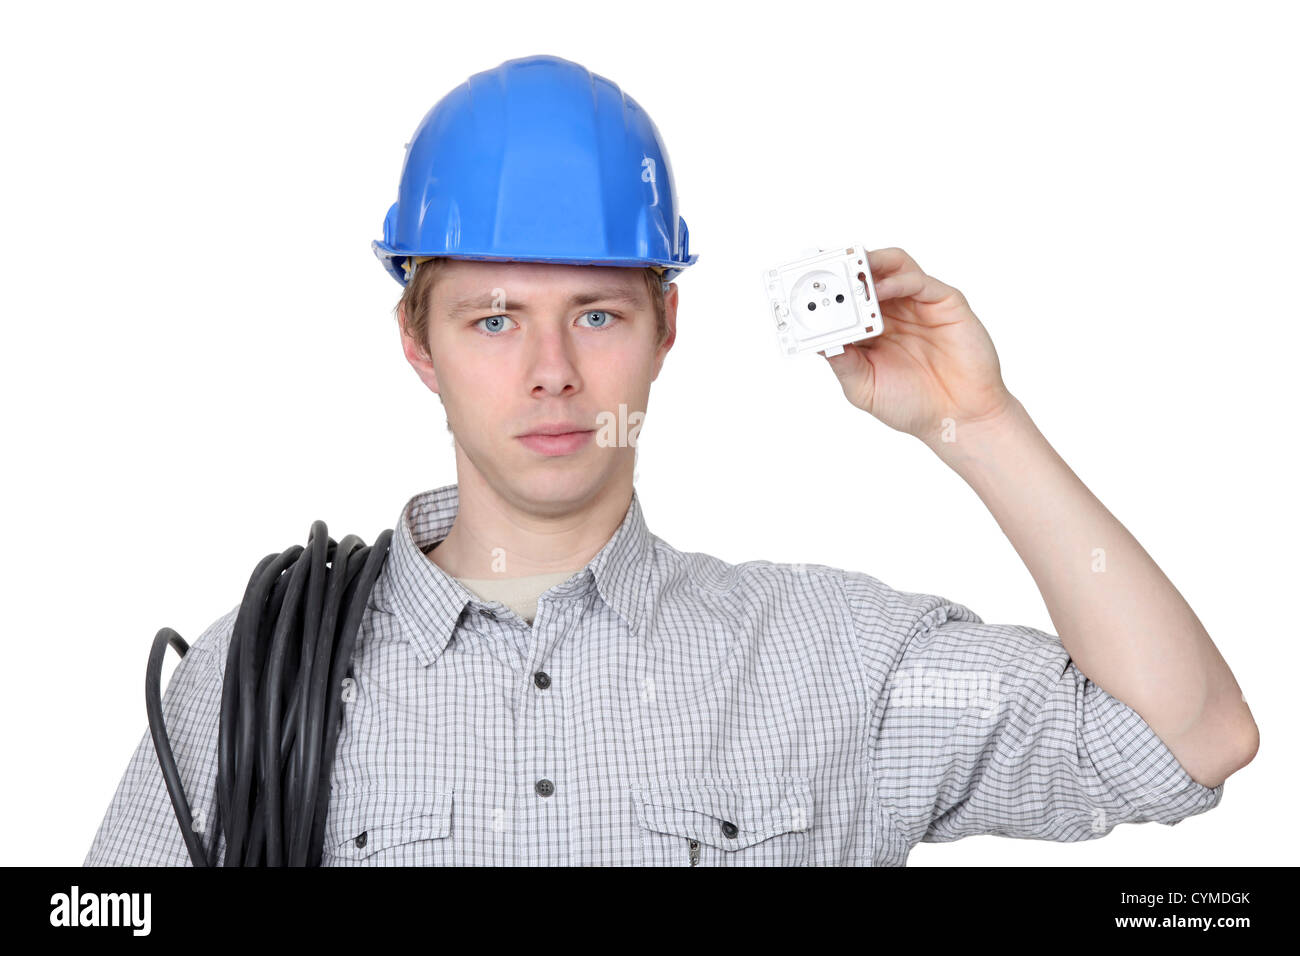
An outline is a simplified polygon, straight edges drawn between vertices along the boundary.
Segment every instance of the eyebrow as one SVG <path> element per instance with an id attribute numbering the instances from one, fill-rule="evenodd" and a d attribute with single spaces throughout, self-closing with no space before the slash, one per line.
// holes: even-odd
<path id="1" fill-rule="evenodd" d="M 600 302 L 615 302 L 638 308 L 644 304 L 643 298 L 622 287 L 609 287 L 605 288 L 585 290 L 570 297 L 566 304 L 569 308 Z M 486 295 L 472 295 L 453 300 L 448 307 L 447 316 L 453 318 L 470 311 L 489 311 L 497 307 L 493 296 L 490 293 Z M 526 305 L 518 300 L 507 300 L 501 311 L 518 311 L 526 309 Z"/>

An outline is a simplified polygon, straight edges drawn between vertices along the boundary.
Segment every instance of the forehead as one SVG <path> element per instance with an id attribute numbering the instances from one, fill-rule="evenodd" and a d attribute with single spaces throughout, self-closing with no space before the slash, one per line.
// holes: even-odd
<path id="1" fill-rule="evenodd" d="M 496 288 L 504 289 L 511 298 L 565 296 L 575 293 L 610 291 L 629 293 L 640 300 L 645 289 L 644 269 L 640 267 L 623 267 L 524 262 L 502 262 L 448 259 L 442 263 L 434 294 L 455 297 Z"/>

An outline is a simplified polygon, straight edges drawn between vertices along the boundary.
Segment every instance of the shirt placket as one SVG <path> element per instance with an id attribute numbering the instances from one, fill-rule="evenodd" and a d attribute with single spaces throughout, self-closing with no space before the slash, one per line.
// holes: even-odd
<path id="1" fill-rule="evenodd" d="M 541 600 L 528 637 L 523 666 L 520 672 L 515 707 L 516 806 L 520 808 L 515 828 L 517 864 L 533 866 L 562 866 L 568 863 L 570 850 L 568 822 L 572 798 L 568 786 L 565 723 L 565 700 L 567 692 L 557 658 L 557 648 L 573 622 L 573 603 Z"/>

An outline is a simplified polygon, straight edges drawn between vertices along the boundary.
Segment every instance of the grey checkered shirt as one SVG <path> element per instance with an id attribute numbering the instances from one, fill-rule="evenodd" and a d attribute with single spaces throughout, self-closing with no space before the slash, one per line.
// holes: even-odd
<path id="1" fill-rule="evenodd" d="M 404 508 L 360 627 L 332 777 L 323 860 L 324 865 L 905 865 L 911 846 L 979 834 L 1066 841 L 1098 838 L 1125 821 L 1173 823 L 1217 806 L 1223 791 L 1196 783 L 1139 715 L 1083 676 L 1056 637 L 1027 626 L 987 624 L 965 607 L 938 596 L 897 591 L 864 572 L 755 560 L 733 565 L 703 553 L 682 553 L 648 531 L 635 491 L 621 526 L 585 568 L 542 594 L 532 627 L 501 603 L 481 601 L 422 552 L 449 532 L 458 507 L 458 487 L 451 485 L 415 495 Z M 220 694 L 236 607 L 208 627 L 175 669 L 162 703 L 195 824 L 224 860 L 224 836 L 212 831 Z M 95 837 L 84 865 L 189 865 L 189 860 L 148 733 L 144 733 Z"/>

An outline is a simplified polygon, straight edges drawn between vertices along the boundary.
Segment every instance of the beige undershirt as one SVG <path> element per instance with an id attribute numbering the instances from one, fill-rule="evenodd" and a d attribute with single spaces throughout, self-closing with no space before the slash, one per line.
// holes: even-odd
<path id="1" fill-rule="evenodd" d="M 456 578 L 459 582 L 485 601 L 499 601 L 514 611 L 531 625 L 537 612 L 538 599 L 547 589 L 568 579 L 576 571 L 564 571 L 555 573 L 513 578 L 485 579 Z"/>
<path id="2" fill-rule="evenodd" d="M 483 601 L 499 601 L 508 607 L 531 625 L 535 619 L 539 596 L 551 587 L 568 579 L 580 569 L 520 577 L 504 577 L 485 579 L 455 578 Z"/>

